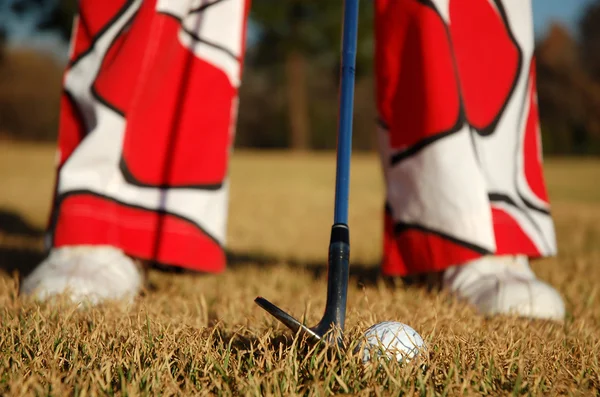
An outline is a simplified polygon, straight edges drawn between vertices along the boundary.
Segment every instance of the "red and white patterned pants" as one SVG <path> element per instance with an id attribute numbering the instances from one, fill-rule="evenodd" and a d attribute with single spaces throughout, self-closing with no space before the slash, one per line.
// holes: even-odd
<path id="1" fill-rule="evenodd" d="M 234 136 L 249 0 L 81 0 L 72 38 L 70 62 L 65 72 L 59 138 L 60 153 L 56 195 L 49 227 L 52 247 L 81 244 L 111 244 L 131 255 L 169 265 L 207 272 L 222 272 L 226 263 L 224 252 L 228 188 L 227 169 Z M 536 92 L 531 7 L 530 0 L 375 0 L 377 106 L 380 117 L 378 132 L 387 189 L 386 200 L 383 272 L 391 276 L 439 270 L 487 254 L 525 254 L 533 258 L 556 253 L 555 237 L 543 176 Z"/>

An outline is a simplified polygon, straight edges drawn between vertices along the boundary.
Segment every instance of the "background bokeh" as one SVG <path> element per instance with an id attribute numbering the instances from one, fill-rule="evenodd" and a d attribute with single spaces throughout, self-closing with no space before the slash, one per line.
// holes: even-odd
<path id="1" fill-rule="evenodd" d="M 337 73 L 339 54 L 342 1 L 325 0 L 253 0 L 243 83 L 240 93 L 240 105 L 236 145 L 240 147 L 310 150 L 333 149 L 335 144 L 337 107 Z M 539 96 L 544 150 L 547 155 L 600 155 L 600 0 L 533 0 Z M 0 5 L 0 140 L 30 140 L 51 142 L 56 139 L 62 74 L 67 58 L 69 36 L 77 0 L 1 0 Z M 373 80 L 373 15 L 371 1 L 362 1 L 357 83 L 354 145 L 357 150 L 373 150 L 375 146 L 375 114 Z"/>
<path id="2" fill-rule="evenodd" d="M 431 348 L 425 365 L 386 366 L 385 371 L 365 370 L 347 353 L 341 361 L 320 353 L 312 355 L 290 343 L 290 334 L 252 301 L 259 293 L 309 324 L 317 323 L 326 300 L 327 250 L 334 204 L 338 53 L 342 0 L 253 0 L 236 144 L 240 148 L 231 159 L 228 181 L 231 185 L 227 232 L 228 271 L 215 276 L 150 272 L 148 287 L 129 312 L 111 304 L 79 311 L 65 305 L 45 305 L 19 296 L 19 280 L 47 256 L 44 237 L 55 187 L 56 139 L 62 74 L 67 58 L 69 36 L 77 0 L 0 0 L 0 179 L 0 396 L 19 395 L 302 395 L 510 395 L 600 395 L 600 185 L 594 183 L 600 172 L 600 0 L 533 0 L 542 124 L 546 157 L 544 168 L 558 243 L 558 256 L 531 262 L 537 276 L 558 289 L 568 309 L 564 325 L 508 317 L 484 318 L 468 305 L 421 287 L 385 282 L 379 272 L 382 250 L 385 183 L 378 154 L 374 153 L 375 115 L 373 95 L 373 44 L 371 0 L 362 0 L 354 147 L 367 153 L 353 153 L 349 210 L 352 252 L 346 330 L 351 341 L 369 325 L 386 320 L 402 321 L 420 332 Z M 288 150 L 311 152 L 291 155 Z"/>

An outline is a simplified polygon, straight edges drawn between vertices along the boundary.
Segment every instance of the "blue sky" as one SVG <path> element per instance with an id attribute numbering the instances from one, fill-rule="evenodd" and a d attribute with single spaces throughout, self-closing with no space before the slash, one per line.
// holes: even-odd
<path id="1" fill-rule="evenodd" d="M 532 0 L 534 19 L 534 27 L 536 36 L 543 36 L 552 21 L 556 21 L 560 22 L 569 28 L 573 34 L 577 34 L 577 24 L 586 6 L 593 2 L 599 0 Z M 36 33 L 32 28 L 31 21 L 39 15 L 32 15 L 28 18 L 23 20 L 18 20 L 6 10 L 7 3 L 0 0 L 0 25 L 8 26 L 13 36 L 9 38 L 13 45 L 24 45 L 37 48 L 43 48 L 57 54 L 61 59 L 66 56 L 67 47 L 66 43 L 61 42 L 58 36 L 52 33 L 41 35 Z M 323 0 L 326 1 L 342 1 L 340 0 Z M 523 0 L 511 0 L 514 1 L 525 1 Z"/>
<path id="2" fill-rule="evenodd" d="M 554 20 L 561 22 L 568 27 L 575 34 L 577 34 L 577 27 L 578 21 L 585 7 L 596 0 L 532 0 L 534 19 L 534 26 L 537 36 L 543 35 L 550 23 Z"/>

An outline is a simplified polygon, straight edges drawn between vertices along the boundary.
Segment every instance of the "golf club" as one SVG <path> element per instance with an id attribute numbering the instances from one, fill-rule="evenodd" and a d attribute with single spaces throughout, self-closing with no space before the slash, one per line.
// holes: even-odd
<path id="1" fill-rule="evenodd" d="M 354 99 L 355 71 L 358 23 L 358 16 L 359 0 L 344 0 L 341 59 L 341 67 L 337 143 L 336 179 L 334 219 L 329 246 L 327 297 L 324 315 L 318 324 L 309 328 L 290 315 L 262 297 L 256 297 L 255 302 L 285 325 L 296 334 L 300 330 L 313 341 L 326 341 L 341 344 L 345 321 L 349 271 L 350 246 L 348 220 L 348 211 L 350 172 L 350 165 L 352 146 L 352 130 Z"/>

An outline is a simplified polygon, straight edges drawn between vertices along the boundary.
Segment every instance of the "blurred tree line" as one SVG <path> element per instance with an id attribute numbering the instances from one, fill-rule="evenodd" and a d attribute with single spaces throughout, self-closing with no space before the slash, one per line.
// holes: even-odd
<path id="1" fill-rule="evenodd" d="M 311 149 L 331 149 L 335 147 L 337 122 L 337 95 L 342 6 L 340 1 L 306 0 L 252 0 L 251 25 L 258 38 L 247 49 L 240 99 L 236 145 L 240 147 Z M 547 154 L 600 155 L 600 0 L 589 6 L 580 22 L 578 39 L 559 25 L 553 25 L 536 46 L 539 100 L 544 149 Z M 63 66 L 47 55 L 31 50 L 6 47 L 0 26 L 0 137 L 51 141 L 56 139 L 59 108 L 58 103 Z M 375 112 L 373 70 L 373 12 L 371 2 L 362 1 L 360 22 L 356 88 L 354 148 L 361 150 L 372 150 L 375 146 Z M 38 24 L 38 30 L 58 30 L 66 41 L 69 37 L 77 0 L 11 0 L 17 13 L 25 13 L 45 2 L 53 2 L 54 8 Z"/>

